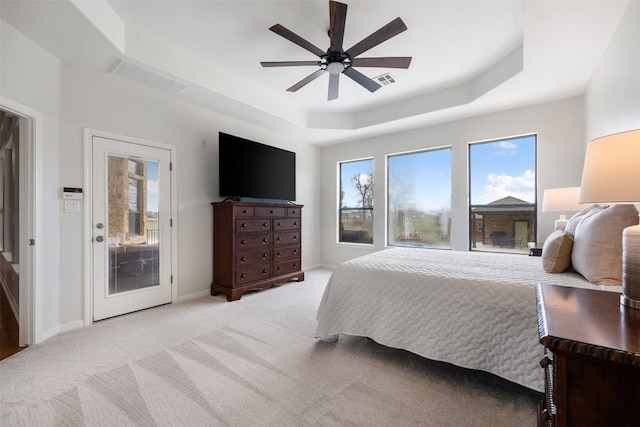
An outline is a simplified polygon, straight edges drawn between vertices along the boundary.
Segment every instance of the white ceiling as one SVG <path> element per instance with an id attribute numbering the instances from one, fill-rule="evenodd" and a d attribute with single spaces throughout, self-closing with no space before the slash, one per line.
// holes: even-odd
<path id="1" fill-rule="evenodd" d="M 390 71 L 396 82 L 371 93 L 345 76 L 340 76 L 340 97 L 327 102 L 328 76 L 322 76 L 293 94 L 285 90 L 318 68 L 312 67 L 261 68 L 259 61 L 316 60 L 316 56 L 267 29 L 279 23 L 323 50 L 328 49 L 329 1 L 325 0 L 271 1 L 119 0 L 0 0 L 1 18 L 63 60 L 78 66 L 107 71 L 120 59 L 141 69 L 143 77 L 162 76 L 183 84 L 173 96 L 265 126 L 287 132 L 301 140 L 318 144 L 334 143 L 402 130 L 581 94 L 600 59 L 627 4 L 628 0 L 507 0 L 345 1 L 348 5 L 344 45 L 345 50 L 399 16 L 409 29 L 359 56 L 413 56 L 410 69 L 356 68 L 370 78 Z"/>

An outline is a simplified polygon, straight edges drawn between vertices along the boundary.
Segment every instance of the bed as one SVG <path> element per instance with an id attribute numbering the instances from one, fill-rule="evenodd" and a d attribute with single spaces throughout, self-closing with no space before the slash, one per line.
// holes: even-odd
<path id="1" fill-rule="evenodd" d="M 404 349 L 427 358 L 492 373 L 513 382 L 537 391 L 544 391 L 544 374 L 539 365 L 543 350 L 538 341 L 535 295 L 535 285 L 539 283 L 620 292 L 620 286 L 605 286 L 591 283 L 578 273 L 568 271 L 558 274 L 547 273 L 541 266 L 541 258 L 514 254 L 452 251 L 400 247 L 387 249 L 342 263 L 334 271 L 327 285 L 318 310 L 316 337 L 328 341 L 336 340 L 340 334 L 368 337 L 385 346 Z"/>

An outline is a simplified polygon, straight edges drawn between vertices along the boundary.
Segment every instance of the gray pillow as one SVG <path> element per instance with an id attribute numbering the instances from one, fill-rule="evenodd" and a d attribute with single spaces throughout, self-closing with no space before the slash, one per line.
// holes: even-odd
<path id="1" fill-rule="evenodd" d="M 591 282 L 607 285 L 620 285 L 622 280 L 622 232 L 626 227 L 638 224 L 638 212 L 634 205 L 614 205 L 585 216 L 578 224 L 575 231 L 571 262 L 573 268 Z"/>

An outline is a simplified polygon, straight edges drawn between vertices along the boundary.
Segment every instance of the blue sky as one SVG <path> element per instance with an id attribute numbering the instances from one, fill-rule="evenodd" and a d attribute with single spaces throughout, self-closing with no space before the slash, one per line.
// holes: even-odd
<path id="1" fill-rule="evenodd" d="M 528 136 L 508 140 L 471 144 L 470 149 L 471 204 L 486 204 L 507 196 L 512 196 L 533 203 L 535 199 L 535 136 Z M 389 169 L 388 174 L 389 186 L 399 192 L 404 204 L 423 210 L 438 210 L 444 207 L 450 207 L 451 187 L 451 149 L 439 149 L 400 155 L 389 156 Z M 368 174 L 373 172 L 373 160 L 368 159 L 359 161 L 341 163 L 343 186 L 345 193 L 343 204 L 347 206 L 357 206 L 360 199 L 357 191 L 351 184 L 349 179 L 356 174 L 363 173 Z"/>
<path id="2" fill-rule="evenodd" d="M 403 208 L 414 207 L 424 211 L 430 211 L 443 209 L 450 210 L 451 188 L 451 148 L 445 148 L 420 152 L 389 156 L 388 161 L 388 174 L 389 186 L 395 196 L 389 195 L 392 203 L 397 200 Z"/>
<path id="3" fill-rule="evenodd" d="M 152 161 L 147 161 L 147 210 L 149 211 L 158 212 L 158 191 L 159 187 L 158 176 L 158 162 Z"/>
<path id="4" fill-rule="evenodd" d="M 470 149 L 470 160 L 471 204 L 486 204 L 507 196 L 512 196 L 531 203 L 535 202 L 535 136 L 529 136 L 520 138 L 486 143 L 471 144 Z"/>

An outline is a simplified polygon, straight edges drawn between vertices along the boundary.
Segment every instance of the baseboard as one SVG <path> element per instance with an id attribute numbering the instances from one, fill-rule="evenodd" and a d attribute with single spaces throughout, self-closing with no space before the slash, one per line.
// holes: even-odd
<path id="1" fill-rule="evenodd" d="M 206 290 L 191 293 L 181 296 L 179 296 L 176 302 L 178 303 L 198 298 L 205 296 L 210 296 L 211 294 L 210 288 Z"/>
<path id="2" fill-rule="evenodd" d="M 61 333 L 70 331 L 84 328 L 85 326 L 84 321 L 80 320 L 75 320 L 77 321 L 68 322 L 54 327 L 42 332 L 42 339 L 39 341 L 42 342 L 57 335 Z"/>
<path id="3" fill-rule="evenodd" d="M 337 265 L 325 264 L 315 264 L 313 265 L 307 266 L 303 269 L 305 270 L 324 269 L 335 270 L 336 266 Z"/>

